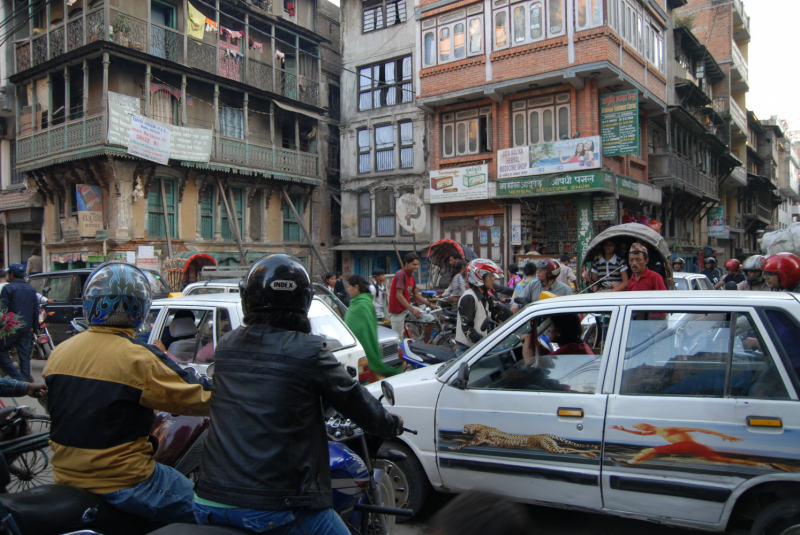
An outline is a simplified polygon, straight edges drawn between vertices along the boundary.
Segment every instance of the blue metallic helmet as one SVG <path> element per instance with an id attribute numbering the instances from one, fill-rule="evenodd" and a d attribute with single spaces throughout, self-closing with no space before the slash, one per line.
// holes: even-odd
<path id="1" fill-rule="evenodd" d="M 152 300 L 152 295 L 150 285 L 144 273 L 134 266 L 120 262 L 110 262 L 101 265 L 91 273 L 86 283 L 83 294 L 83 307 L 84 317 L 90 325 L 129 328 L 136 329 L 143 323 L 148 314 Z"/>

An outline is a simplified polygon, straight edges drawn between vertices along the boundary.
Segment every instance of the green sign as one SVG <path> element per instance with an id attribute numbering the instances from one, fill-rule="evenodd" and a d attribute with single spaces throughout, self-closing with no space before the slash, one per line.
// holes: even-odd
<path id="1" fill-rule="evenodd" d="M 631 154 L 636 154 L 640 153 L 639 137 L 638 90 L 633 90 L 601 95 L 601 131 L 603 151 L 603 156 L 615 156 Z"/>
<path id="2" fill-rule="evenodd" d="M 638 198 L 639 196 L 639 182 L 636 180 L 623 177 L 617 175 L 618 189 L 619 194 L 624 196 Z"/>
<path id="3" fill-rule="evenodd" d="M 513 180 L 497 181 L 497 197 L 510 196 L 516 197 L 538 195 L 548 195 L 599 190 L 608 190 L 613 191 L 613 175 L 600 171 L 592 171 L 581 173 L 570 173 L 551 178 L 544 178 L 530 177 Z"/>
<path id="4" fill-rule="evenodd" d="M 579 263 L 588 249 L 590 243 L 593 238 L 593 226 L 592 221 L 593 217 L 592 210 L 592 200 L 590 196 L 579 196 L 577 200 L 577 254 Z M 582 267 L 579 264 L 578 268 Z"/>
<path id="5" fill-rule="evenodd" d="M 108 230 L 98 230 L 95 235 L 95 239 L 99 241 L 103 241 L 108 239 L 109 233 L 108 235 Z"/>

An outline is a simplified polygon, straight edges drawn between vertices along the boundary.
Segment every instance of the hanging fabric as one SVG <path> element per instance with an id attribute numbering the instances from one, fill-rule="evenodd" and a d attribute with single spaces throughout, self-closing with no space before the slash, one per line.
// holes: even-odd
<path id="1" fill-rule="evenodd" d="M 226 106 L 220 106 L 220 134 L 223 136 L 239 139 L 243 139 L 243 110 Z"/>
<path id="2" fill-rule="evenodd" d="M 163 89 L 159 89 L 151 94 L 151 118 L 155 120 L 168 124 L 174 124 L 174 98 L 170 91 Z"/>
<path id="3" fill-rule="evenodd" d="M 217 23 L 213 20 L 209 18 L 205 19 L 206 26 L 205 31 L 208 32 L 218 32 L 218 27 Z"/>
<path id="4" fill-rule="evenodd" d="M 188 5 L 188 35 L 201 41 L 205 35 L 206 18 L 202 13 L 189 2 Z"/>

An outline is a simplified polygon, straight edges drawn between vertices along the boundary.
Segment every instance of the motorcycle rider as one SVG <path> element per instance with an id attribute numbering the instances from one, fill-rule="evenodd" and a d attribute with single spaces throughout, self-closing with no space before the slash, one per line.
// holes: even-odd
<path id="1" fill-rule="evenodd" d="M 746 276 L 745 280 L 737 285 L 737 290 L 756 291 L 772 291 L 764 280 L 763 271 L 763 266 L 766 260 L 765 255 L 753 255 L 746 259 L 743 265 L 743 270 Z"/>
<path id="2" fill-rule="evenodd" d="M 136 267 L 120 262 L 109 262 L 95 269 L 88 277 L 83 294 L 83 313 L 91 328 L 57 345 L 50 357 L 44 374 L 52 425 L 50 433 L 54 482 L 87 490 L 120 510 L 161 523 L 185 522 L 194 523 L 192 500 L 192 482 L 174 469 L 153 461 L 154 447 L 149 435 L 157 410 L 180 414 L 202 416 L 208 414 L 211 387 L 210 382 L 180 368 L 161 351 L 136 339 L 135 330 L 146 320 L 151 304 L 151 289 L 146 276 Z"/>
<path id="3" fill-rule="evenodd" d="M 558 296 L 564 296 L 573 295 L 572 289 L 566 284 L 558 280 L 562 267 L 560 263 L 550 258 L 545 258 L 537 264 L 536 277 L 538 278 L 527 285 L 521 295 L 515 299 L 515 305 L 511 308 L 512 312 L 518 311 L 521 307 L 538 300 L 543 291 L 548 291 Z"/>
<path id="4" fill-rule="evenodd" d="M 715 289 L 725 287 L 726 283 L 731 282 L 737 285 L 745 280 L 745 277 L 741 270 L 741 265 L 739 261 L 735 259 L 726 260 L 725 267 L 727 273 L 718 283 L 714 285 Z"/>
<path id="5" fill-rule="evenodd" d="M 377 437 L 386 438 L 402 433 L 402 419 L 386 411 L 377 399 L 352 378 L 327 347 L 324 337 L 312 335 L 308 314 L 313 298 L 312 284 L 304 267 L 294 258 L 281 253 L 259 259 L 252 265 L 245 279 L 239 285 L 245 324 L 225 335 L 216 347 L 210 428 L 204 446 L 195 496 L 195 514 L 199 524 L 226 525 L 262 532 L 281 527 L 280 534 L 349 534 L 348 529 L 333 509 L 328 448 L 321 403 L 330 404 L 345 417 L 353 419 L 366 432 Z"/>
<path id="6" fill-rule="evenodd" d="M 673 259 L 673 272 L 683 272 L 685 268 L 686 262 L 684 258 L 680 257 Z"/>
<path id="7" fill-rule="evenodd" d="M 773 291 L 782 291 L 796 293 L 800 293 L 800 258 L 793 254 L 788 252 L 783 252 L 768 256 L 763 265 L 763 272 L 766 285 Z"/>
<path id="8" fill-rule="evenodd" d="M 498 301 L 489 291 L 493 286 L 496 279 L 503 277 L 503 271 L 493 261 L 485 259 L 475 259 L 468 264 L 466 272 L 467 276 L 468 288 L 461 297 L 458 304 L 457 327 L 455 338 L 458 346 L 457 352 L 462 352 L 482 339 L 488 333 L 483 328 L 483 322 L 488 316 L 495 321 L 502 321 L 511 316 L 512 311 L 502 305 Z"/>
<path id="9" fill-rule="evenodd" d="M 713 256 L 709 256 L 704 259 L 704 268 L 701 272 L 702 275 L 704 275 L 711 281 L 712 285 L 716 285 L 722 277 L 720 270 L 716 268 L 716 260 Z"/>

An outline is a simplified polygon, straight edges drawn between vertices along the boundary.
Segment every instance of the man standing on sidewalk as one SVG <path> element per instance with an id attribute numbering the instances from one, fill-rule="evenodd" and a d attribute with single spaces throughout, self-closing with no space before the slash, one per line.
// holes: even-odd
<path id="1" fill-rule="evenodd" d="M 42 273 L 43 265 L 42 258 L 39 254 L 39 248 L 33 248 L 30 257 L 27 262 L 26 272 L 26 276 Z"/>
<path id="2" fill-rule="evenodd" d="M 395 274 L 390 287 L 388 313 L 393 329 L 403 338 L 406 317 L 410 314 L 419 322 L 434 322 L 435 318 L 431 314 L 427 314 L 412 305 L 412 296 L 419 302 L 433 308 L 430 302 L 424 298 L 416 287 L 414 275 L 418 271 L 420 263 L 419 256 L 414 252 L 404 255 L 404 267 Z M 425 328 L 425 342 L 429 342 L 433 328 L 432 323 Z"/>
<path id="3" fill-rule="evenodd" d="M 25 281 L 25 268 L 20 264 L 11 264 L 7 270 L 9 282 L 0 290 L 0 302 L 5 310 L 20 315 L 23 323 L 15 333 L 2 339 L 0 343 L 0 368 L 9 376 L 20 381 L 29 381 L 30 371 L 30 357 L 32 345 L 32 336 L 31 331 L 38 331 L 38 311 L 39 303 L 35 289 Z M 9 351 L 12 347 L 16 347 L 21 369 L 17 370 L 9 357 Z"/>

